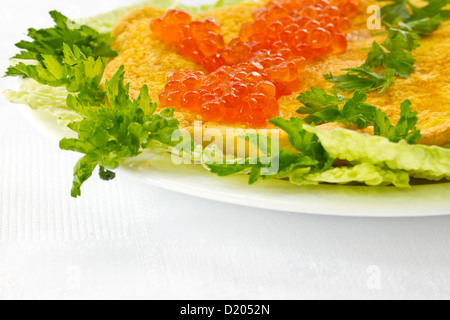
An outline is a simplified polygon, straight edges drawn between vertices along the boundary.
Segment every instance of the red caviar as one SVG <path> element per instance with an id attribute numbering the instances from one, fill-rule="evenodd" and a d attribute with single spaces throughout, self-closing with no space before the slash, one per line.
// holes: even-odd
<path id="1" fill-rule="evenodd" d="M 212 19 L 194 22 L 187 12 L 175 10 L 169 10 L 160 18 L 152 20 L 150 26 L 155 36 L 176 49 L 182 55 L 189 58 L 206 69 L 209 73 L 187 71 L 170 73 L 165 89 L 160 95 L 160 101 L 162 105 L 200 114 L 204 120 L 225 123 L 243 123 L 253 126 L 265 126 L 267 120 L 278 115 L 279 111 L 278 98 L 299 90 L 301 75 L 305 70 L 307 62 L 330 53 L 338 54 L 346 51 L 348 44 L 344 34 L 351 30 L 350 18 L 354 17 L 358 12 L 357 0 L 279 0 L 270 2 L 253 13 L 254 22 L 242 25 L 239 36 L 226 45 L 219 25 Z"/>

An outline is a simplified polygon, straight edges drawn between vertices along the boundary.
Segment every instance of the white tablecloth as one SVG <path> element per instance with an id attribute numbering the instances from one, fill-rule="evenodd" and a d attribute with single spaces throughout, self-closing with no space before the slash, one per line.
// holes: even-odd
<path id="1" fill-rule="evenodd" d="M 114 182 L 104 183 L 95 178 L 85 185 L 83 198 L 76 200 L 70 198 L 71 172 L 78 155 L 61 151 L 26 122 L 18 107 L 0 98 L 0 298 L 57 298 L 200 298 L 204 299 L 357 298 L 450 298 L 450 217 L 410 219 L 359 219 L 313 216 L 252 209 L 206 201 L 155 188 L 121 175 Z M 16 52 L 12 44 L 22 38 L 27 27 L 49 24 L 47 10 L 59 9 L 71 16 L 89 15 L 128 2 L 118 0 L 99 1 L 75 0 L 55 1 L 3 0 L 0 10 L 0 64 L 3 73 L 8 58 Z M 14 85 L 14 81 L 1 78 L 0 89 Z"/>

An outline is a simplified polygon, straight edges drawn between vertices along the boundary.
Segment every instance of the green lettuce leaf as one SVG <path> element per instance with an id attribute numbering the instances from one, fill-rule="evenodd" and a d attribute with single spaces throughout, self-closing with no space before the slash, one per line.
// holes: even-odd
<path id="1" fill-rule="evenodd" d="M 56 118 L 60 127 L 67 128 L 67 125 L 72 122 L 81 120 L 83 118 L 72 110 L 67 107 L 66 100 L 69 92 L 63 87 L 53 87 L 40 84 L 34 80 L 28 79 L 23 81 L 18 90 L 5 90 L 3 93 L 6 99 L 15 104 L 26 104 L 34 110 L 44 112 Z"/>
<path id="2" fill-rule="evenodd" d="M 287 178 L 292 184 L 299 185 L 316 185 L 321 183 L 340 184 L 362 183 L 368 186 L 384 186 L 393 185 L 399 188 L 410 188 L 410 177 L 407 172 L 399 170 L 393 170 L 368 163 L 358 164 L 352 167 L 345 166 L 345 167 L 330 168 L 324 171 L 317 170 L 318 161 L 300 153 L 294 153 L 287 149 L 282 149 L 277 157 L 276 155 L 271 161 L 279 160 L 279 173 L 274 175 L 266 175 L 262 176 L 263 180 L 272 179 L 283 179 Z M 207 155 L 214 154 L 219 158 L 224 156 L 216 145 L 207 147 L 208 151 L 197 157 L 203 160 L 203 166 L 210 172 L 222 177 L 238 174 L 249 174 L 249 185 L 257 182 L 261 177 L 261 169 L 270 167 L 271 163 L 268 165 L 262 165 L 260 159 L 235 159 L 234 161 L 222 164 L 210 164 L 211 158 Z M 213 160 L 218 158 L 213 157 Z"/>
<path id="3" fill-rule="evenodd" d="M 409 174 L 403 171 L 384 169 L 369 163 L 363 163 L 352 167 L 343 167 L 333 168 L 324 172 L 312 173 L 305 176 L 303 173 L 298 174 L 294 173 L 290 178 L 291 183 L 299 185 L 325 183 L 340 184 L 359 183 L 363 183 L 369 186 L 382 186 L 393 185 L 399 188 L 406 188 L 410 187 L 410 179 Z"/>
<path id="4" fill-rule="evenodd" d="M 318 136 L 321 143 L 330 156 L 338 159 L 350 161 L 355 164 L 367 163 L 388 168 L 392 170 L 401 170 L 409 173 L 412 177 L 438 181 L 444 179 L 450 179 L 450 150 L 436 146 L 414 145 L 410 145 L 405 141 L 394 143 L 383 137 L 373 136 L 367 135 L 344 129 L 336 129 L 332 131 L 325 131 L 318 128 L 305 125 L 304 128 Z"/>
<path id="5" fill-rule="evenodd" d="M 125 158 L 138 156 L 142 150 L 148 147 L 151 141 L 157 141 L 164 144 L 173 146 L 177 144 L 171 140 L 174 132 L 178 130 L 179 121 L 173 118 L 174 109 L 165 109 L 159 113 L 155 113 L 157 106 L 150 99 L 147 86 L 143 87 L 137 100 L 131 101 L 129 94 L 129 84 L 124 85 L 124 67 L 122 66 L 112 78 L 105 83 L 107 99 L 109 103 L 98 107 L 92 107 L 89 102 L 77 96 L 70 95 L 67 100 L 68 106 L 84 117 L 81 121 L 71 123 L 69 127 L 79 135 L 76 139 L 63 139 L 60 143 L 60 149 L 78 152 L 84 154 L 83 158 L 75 165 L 72 196 L 77 197 L 81 195 L 81 187 L 84 182 L 91 177 L 95 167 L 100 166 L 100 177 L 105 180 L 112 180 L 116 175 L 110 171 L 118 168 Z"/>

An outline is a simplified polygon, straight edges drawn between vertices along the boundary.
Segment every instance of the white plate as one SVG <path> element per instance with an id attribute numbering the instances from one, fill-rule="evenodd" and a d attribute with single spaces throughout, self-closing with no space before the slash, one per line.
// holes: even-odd
<path id="1" fill-rule="evenodd" d="M 122 166 L 118 174 L 126 173 L 154 186 L 197 197 L 228 203 L 258 208 L 300 213 L 340 216 L 369 217 L 404 217 L 437 216 L 450 214 L 450 183 L 445 183 L 415 186 L 409 189 L 399 189 L 391 187 L 340 186 L 334 185 L 306 186 L 295 186 L 285 181 L 265 181 L 252 186 L 247 185 L 248 178 L 244 176 L 221 178 L 209 173 L 200 166 L 190 165 L 176 166 L 167 164 L 171 163 L 169 155 L 157 155 L 151 160 L 151 165 L 141 168 Z M 62 137 L 70 135 L 70 131 L 65 131 L 60 128 L 52 116 L 23 107 L 24 113 L 31 123 L 39 130 L 57 143 Z"/>

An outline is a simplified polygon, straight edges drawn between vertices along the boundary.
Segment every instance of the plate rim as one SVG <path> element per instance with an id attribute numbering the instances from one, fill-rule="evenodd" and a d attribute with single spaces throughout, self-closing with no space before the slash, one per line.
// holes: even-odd
<path id="1" fill-rule="evenodd" d="M 140 175 L 138 170 L 121 167 L 118 171 L 124 173 L 140 181 L 144 181 L 148 184 L 162 189 L 198 198 L 222 203 L 235 205 L 252 208 L 289 213 L 335 217 L 368 218 L 411 218 L 430 217 L 449 216 L 450 212 L 435 212 L 426 214 L 418 213 L 404 213 L 400 210 L 395 213 L 391 211 L 387 211 L 380 213 L 384 209 L 380 207 L 376 214 L 371 211 L 359 212 L 358 214 L 348 211 L 344 212 L 340 210 L 335 212 L 325 211 L 319 207 L 316 210 L 309 206 L 309 209 L 297 210 L 291 207 L 283 208 L 276 208 L 270 205 L 268 201 L 258 198 L 259 202 L 255 201 L 250 205 L 247 201 L 243 201 L 243 197 L 238 196 L 234 193 L 227 194 L 227 200 L 224 200 L 225 193 L 214 190 L 210 190 L 206 196 L 200 192 L 206 190 L 193 185 L 188 185 L 178 182 L 170 186 L 161 179 L 153 179 Z M 373 188 L 371 187 L 360 186 L 363 188 Z M 251 199 L 251 197 L 246 199 Z"/>
<path id="2" fill-rule="evenodd" d="M 293 207 L 274 207 L 275 202 L 261 198 L 261 194 L 257 198 L 254 189 L 247 189 L 247 196 L 251 196 L 255 201 L 251 203 L 244 201 L 242 196 L 231 191 L 225 192 L 222 185 L 216 186 L 216 189 L 208 189 L 209 192 L 205 193 L 199 191 L 206 191 L 195 184 L 188 185 L 172 178 L 170 186 L 166 178 L 143 175 L 141 170 L 123 165 L 117 170 L 120 175 L 122 173 L 156 187 L 166 190 L 202 199 L 252 208 L 292 213 L 298 213 L 312 215 L 342 217 L 397 218 L 432 217 L 445 216 L 450 215 L 450 201 L 448 211 L 438 211 L 439 206 L 435 206 L 431 213 L 419 213 L 415 211 L 407 213 L 400 210 L 395 212 L 391 210 L 384 212 L 381 206 L 375 215 L 371 210 L 357 213 L 345 212 L 341 208 L 335 212 L 320 207 L 322 206 L 308 206 L 301 210 Z M 49 139 L 53 141 L 58 141 L 69 134 L 71 131 L 65 130 L 58 125 L 55 117 L 45 112 L 39 110 L 35 110 L 26 105 L 22 105 L 21 112 L 32 126 Z M 218 183 L 223 185 L 227 182 L 227 177 L 219 178 L 203 170 L 204 173 L 208 175 L 207 179 L 212 181 L 220 179 L 224 183 Z M 393 187 L 382 187 L 352 186 L 348 188 L 365 188 L 365 190 L 377 188 L 395 188 Z M 285 183 L 291 187 L 307 189 L 306 187 L 294 186 L 286 181 Z M 337 188 L 348 186 L 330 185 L 329 187 Z M 441 184 L 449 188 L 450 191 L 450 182 Z M 318 186 L 308 186 L 311 188 L 318 188 Z M 157 173 L 161 174 L 161 171 L 152 171 Z M 246 185 L 245 188 L 251 188 L 251 186 Z M 425 187 L 425 186 L 412 187 L 414 188 Z"/>

